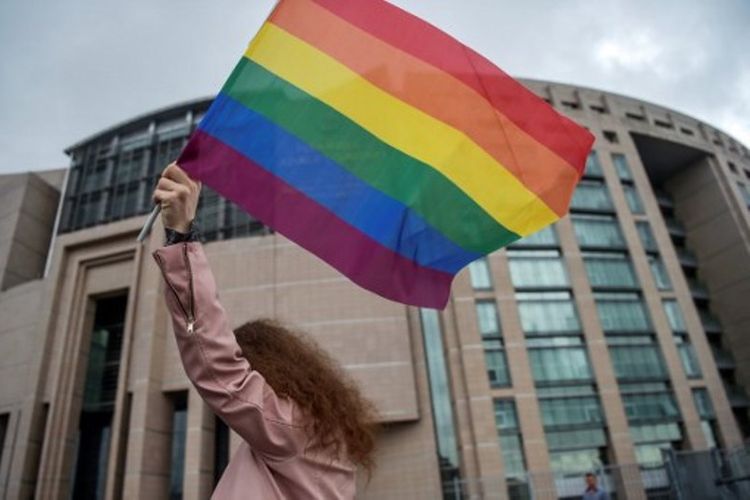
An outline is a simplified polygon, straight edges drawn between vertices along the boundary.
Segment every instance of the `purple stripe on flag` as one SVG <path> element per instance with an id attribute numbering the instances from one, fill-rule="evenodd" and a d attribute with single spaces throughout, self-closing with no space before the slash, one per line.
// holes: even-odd
<path id="1" fill-rule="evenodd" d="M 179 165 L 194 178 L 200 180 L 288 238 L 317 255 L 359 285 L 389 299 L 417 306 L 443 309 L 448 301 L 453 275 L 424 267 L 392 251 L 340 219 L 333 213 L 219 140 L 200 130 L 196 130 L 179 160 Z"/>

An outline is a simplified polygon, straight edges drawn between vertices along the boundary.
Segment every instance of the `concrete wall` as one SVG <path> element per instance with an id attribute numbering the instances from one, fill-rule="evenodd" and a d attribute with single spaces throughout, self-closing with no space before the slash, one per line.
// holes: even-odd
<path id="1" fill-rule="evenodd" d="M 0 176 L 0 290 L 4 290 L 28 281 L 41 278 L 43 273 L 52 232 L 58 207 L 59 191 L 52 186 L 35 173 Z"/>

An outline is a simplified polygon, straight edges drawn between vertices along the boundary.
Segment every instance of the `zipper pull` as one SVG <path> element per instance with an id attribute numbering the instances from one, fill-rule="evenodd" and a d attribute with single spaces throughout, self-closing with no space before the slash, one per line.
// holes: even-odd
<path id="1" fill-rule="evenodd" d="M 192 335 L 194 332 L 194 321 L 189 321 L 187 324 L 187 333 Z"/>

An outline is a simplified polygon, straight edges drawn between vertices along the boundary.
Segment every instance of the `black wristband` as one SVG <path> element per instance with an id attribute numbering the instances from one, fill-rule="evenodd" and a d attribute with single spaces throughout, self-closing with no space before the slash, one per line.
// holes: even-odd
<path id="1" fill-rule="evenodd" d="M 170 228 L 165 228 L 165 246 L 167 246 L 183 242 L 201 241 L 200 235 L 196 222 L 192 221 L 187 233 L 183 233 Z"/>

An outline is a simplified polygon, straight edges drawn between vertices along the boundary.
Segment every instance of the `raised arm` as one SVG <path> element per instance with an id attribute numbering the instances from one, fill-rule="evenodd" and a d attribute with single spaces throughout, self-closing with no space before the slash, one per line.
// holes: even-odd
<path id="1" fill-rule="evenodd" d="M 153 254 L 165 280 L 165 295 L 180 355 L 187 375 L 211 409 L 246 441 L 253 450 L 272 460 L 284 460 L 301 452 L 306 443 L 298 408 L 291 400 L 277 396 L 259 372 L 255 371 L 244 357 L 231 329 L 225 311 L 219 301 L 216 284 L 201 244 L 197 242 L 182 242 L 158 249 Z M 162 208 L 165 225 L 184 233 L 194 215 L 194 208 L 183 211 L 184 205 L 192 202 L 192 196 L 196 199 L 200 188 L 191 189 L 189 177 L 180 170 L 174 170 L 171 165 L 164 173 L 177 178 L 160 183 L 155 195 L 156 200 L 167 206 Z M 190 217 L 186 226 L 179 217 Z M 169 207 L 179 207 L 170 212 Z"/>

